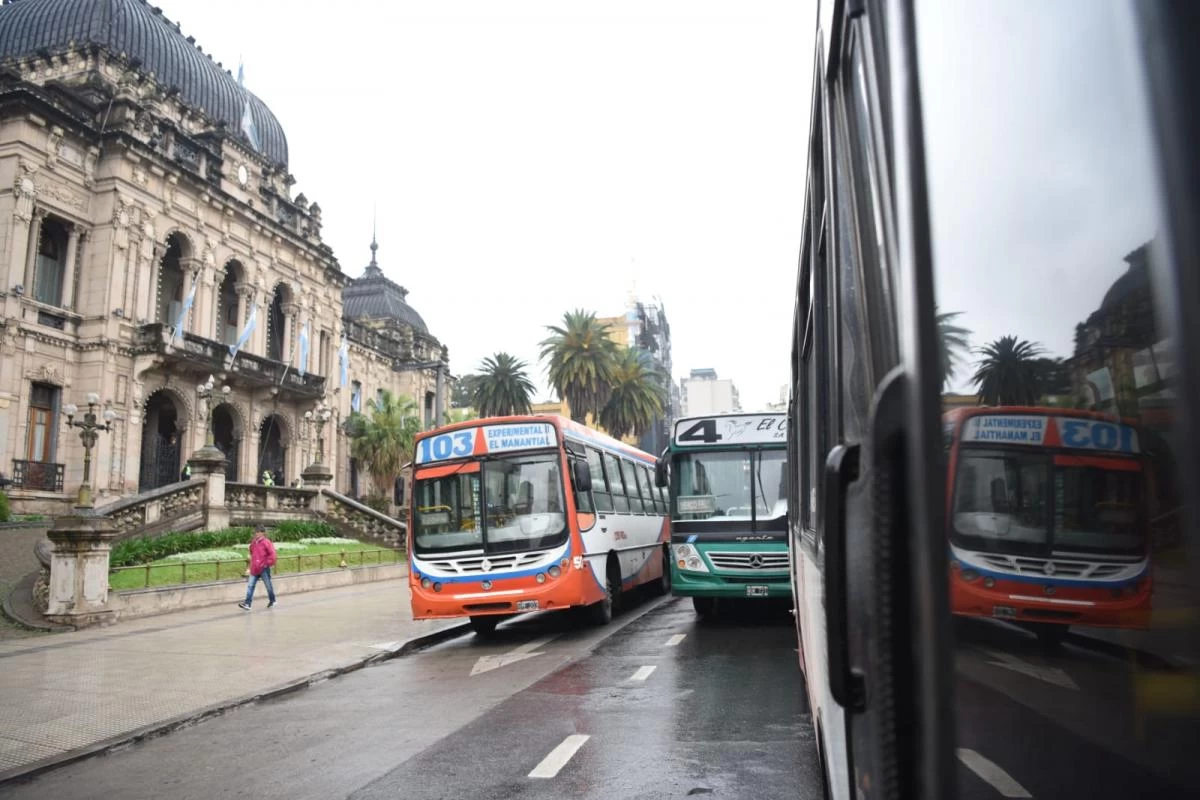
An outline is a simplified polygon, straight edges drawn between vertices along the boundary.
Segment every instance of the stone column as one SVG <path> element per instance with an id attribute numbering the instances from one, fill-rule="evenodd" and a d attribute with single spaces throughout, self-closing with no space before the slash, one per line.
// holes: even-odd
<path id="1" fill-rule="evenodd" d="M 76 263 L 81 236 L 81 231 L 78 226 L 72 225 L 68 234 L 66 253 L 66 260 L 64 265 L 63 282 L 60 301 L 63 308 L 74 309 L 75 301 L 75 293 Z"/>
<path id="2" fill-rule="evenodd" d="M 29 236 L 26 254 L 24 285 L 27 296 L 34 297 L 36 274 L 36 261 L 39 249 L 42 224 L 46 214 L 45 209 L 35 209 L 29 229 Z"/>
<path id="3" fill-rule="evenodd" d="M 115 620 L 115 615 L 108 602 L 108 578 L 111 544 L 118 531 L 111 521 L 103 517 L 78 515 L 59 518 L 47 534 L 53 545 L 51 560 L 48 606 L 44 616 L 51 622 L 79 627 L 109 624 Z"/>
<path id="4" fill-rule="evenodd" d="M 293 339 L 296 331 L 299 311 L 299 306 L 294 303 L 283 304 L 283 314 L 284 324 L 282 334 L 281 360 L 285 363 L 295 367 L 294 356 L 296 349 Z"/>
<path id="5" fill-rule="evenodd" d="M 194 477 L 203 478 L 205 482 L 204 507 L 204 530 L 210 531 L 228 528 L 230 520 L 230 514 L 225 501 L 225 486 L 226 482 L 224 454 L 214 446 L 206 445 L 193 453 L 188 462 Z"/>

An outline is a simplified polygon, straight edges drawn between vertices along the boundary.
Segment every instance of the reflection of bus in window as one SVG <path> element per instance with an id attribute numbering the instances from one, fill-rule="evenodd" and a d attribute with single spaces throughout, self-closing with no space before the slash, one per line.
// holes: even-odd
<path id="1" fill-rule="evenodd" d="M 556 415 L 482 419 L 450 425 L 417 435 L 408 544 L 413 618 L 469 617 L 477 633 L 489 634 L 501 620 L 516 613 L 585 607 L 595 622 L 608 622 L 623 592 L 645 583 L 662 592 L 668 588 L 666 495 L 652 486 L 652 456 Z"/>
<path id="2" fill-rule="evenodd" d="M 948 411 L 943 418 L 948 460 L 947 495 L 947 531 L 951 553 L 951 601 L 954 614 L 1005 619 L 1031 626 L 1044 638 L 1057 639 L 1073 624 L 1105 627 L 1144 628 L 1148 624 L 1151 593 L 1146 471 L 1136 428 L 1095 412 L 1039 407 L 982 407 Z"/>
<path id="3" fill-rule="evenodd" d="M 659 470 L 661 482 L 669 482 L 672 505 L 672 590 L 675 595 L 691 596 L 697 612 L 703 615 L 712 613 L 719 598 L 791 597 L 787 540 L 787 416 L 781 413 L 729 414 L 676 420 L 674 433 Z"/>

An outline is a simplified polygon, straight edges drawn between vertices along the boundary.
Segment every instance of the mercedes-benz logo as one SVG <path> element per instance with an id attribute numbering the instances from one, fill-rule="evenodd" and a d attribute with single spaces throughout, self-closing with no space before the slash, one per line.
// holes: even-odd
<path id="1" fill-rule="evenodd" d="M 483 572 L 488 572 L 492 569 L 493 565 L 491 561 L 485 558 L 480 563 L 480 567 Z"/>
<path id="2" fill-rule="evenodd" d="M 481 583 L 481 588 L 485 591 L 489 591 L 492 587 L 492 582 L 486 580 Z"/>
<path id="3" fill-rule="evenodd" d="M 756 569 L 761 569 L 763 565 L 763 559 L 762 555 L 758 554 L 752 554 L 749 559 L 749 564 L 751 568 Z"/>
<path id="4" fill-rule="evenodd" d="M 1057 570 L 1052 562 L 1048 561 L 1043 565 L 1043 572 L 1048 576 L 1053 576 Z"/>

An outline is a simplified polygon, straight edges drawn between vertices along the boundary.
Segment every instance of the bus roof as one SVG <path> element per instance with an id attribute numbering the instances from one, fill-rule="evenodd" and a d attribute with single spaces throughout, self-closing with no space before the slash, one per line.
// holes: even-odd
<path id="1" fill-rule="evenodd" d="M 482 418 L 453 423 L 419 433 L 415 438 L 416 443 L 426 438 L 454 431 L 493 425 L 506 425 L 536 423 L 548 423 L 553 425 L 563 439 L 592 446 L 613 453 L 620 454 L 651 465 L 655 463 L 655 457 L 610 436 L 557 414 L 529 414 Z"/>

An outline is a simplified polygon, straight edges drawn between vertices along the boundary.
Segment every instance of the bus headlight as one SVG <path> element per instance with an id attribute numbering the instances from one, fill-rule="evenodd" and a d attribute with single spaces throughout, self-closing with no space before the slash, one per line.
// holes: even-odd
<path id="1" fill-rule="evenodd" d="M 436 592 L 440 592 L 442 589 L 442 584 L 439 582 L 437 582 L 433 584 L 433 590 Z"/>
<path id="2" fill-rule="evenodd" d="M 969 569 L 965 569 L 961 571 L 961 578 L 966 582 L 973 582 L 979 578 L 979 574 L 975 570 Z"/>
<path id="3" fill-rule="evenodd" d="M 557 578 L 561 575 L 561 571 L 558 565 L 551 565 L 547 571 L 551 578 Z"/>
<path id="4" fill-rule="evenodd" d="M 433 582 L 429 578 L 426 577 L 421 579 L 421 587 L 427 590 L 431 588 Z"/>
<path id="5" fill-rule="evenodd" d="M 696 549 L 689 545 L 674 545 L 674 550 L 675 560 L 677 568 L 698 572 L 709 572 L 708 567 L 699 553 Z"/>
<path id="6" fill-rule="evenodd" d="M 540 572 L 536 574 L 535 579 L 538 584 L 543 584 L 546 580 L 546 575 Z"/>

